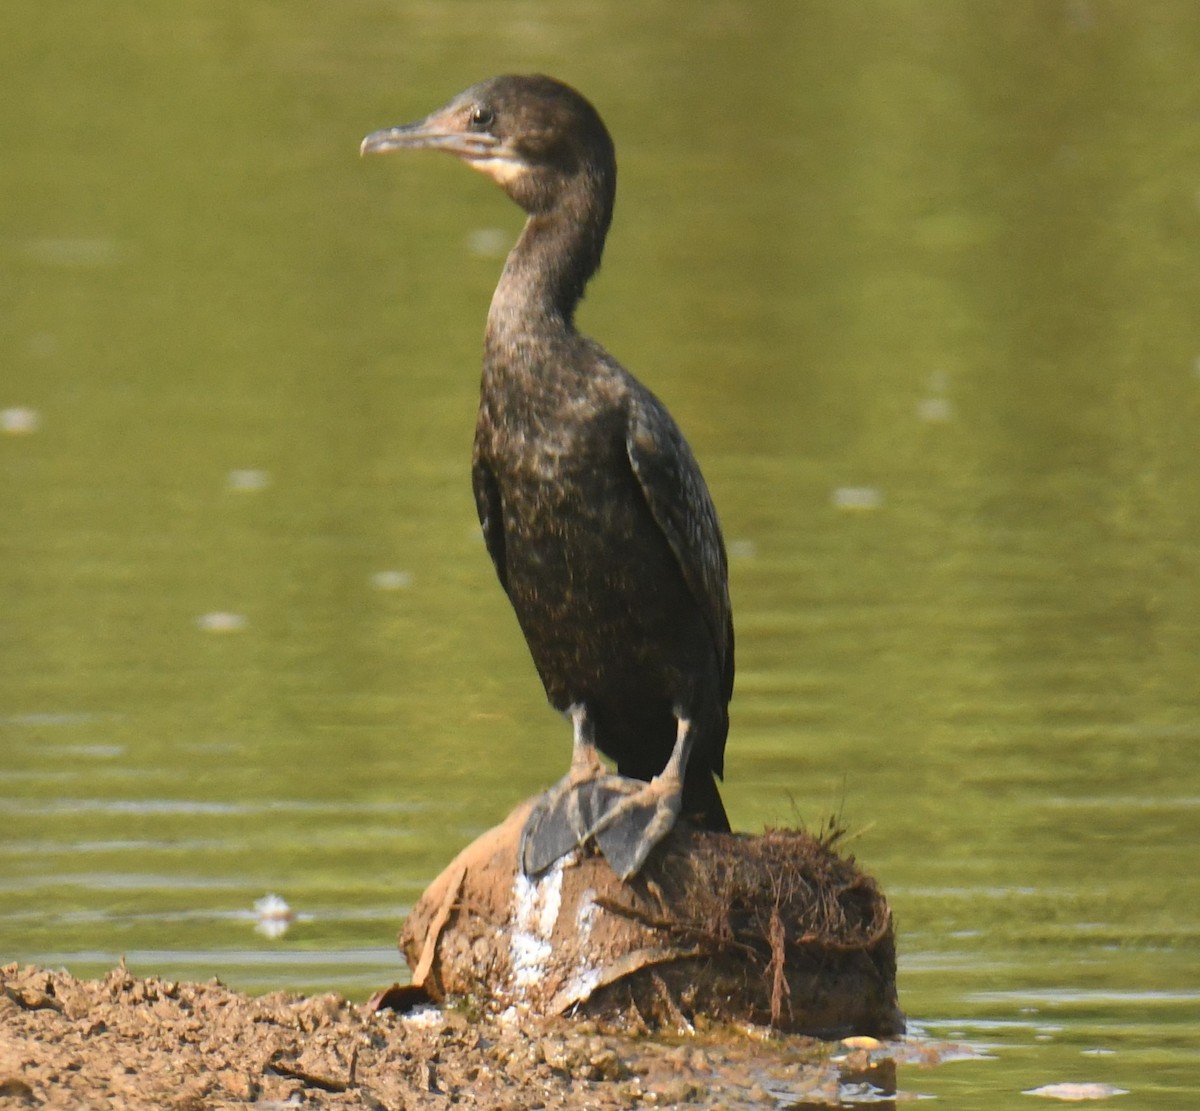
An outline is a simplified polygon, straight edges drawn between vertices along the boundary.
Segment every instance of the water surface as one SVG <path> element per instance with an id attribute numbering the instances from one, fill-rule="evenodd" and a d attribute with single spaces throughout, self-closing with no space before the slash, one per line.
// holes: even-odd
<path id="1" fill-rule="evenodd" d="M 452 853 L 566 768 L 570 731 L 550 713 L 477 534 L 467 474 L 483 317 L 518 211 L 484 180 L 437 156 L 358 161 L 362 133 L 420 115 L 475 79 L 506 70 L 547 70 L 584 88 L 615 132 L 622 178 L 611 248 L 579 319 L 670 404 L 703 462 L 730 542 L 739 657 L 725 799 L 738 828 L 839 817 L 896 906 L 903 1004 L 920 1032 L 985 1046 L 993 1059 L 902 1072 L 902 1087 L 969 1107 L 1010 1107 L 1022 1090 L 1075 1080 L 1129 1089 L 1120 1106 L 1184 1106 L 1200 1093 L 1200 880 L 1200 668 L 1200 90 L 1200 12 L 1180 3 L 740 4 L 549 4 L 357 5 L 298 12 L 282 3 L 105 6 L 14 0 L 0 17 L 6 107 L 0 126 L 0 957 L 101 973 L 124 952 L 135 971 L 363 995 L 401 973 L 391 942 L 406 909 Z M 255 932 L 254 901 L 274 892 L 299 916 L 275 941 Z"/>

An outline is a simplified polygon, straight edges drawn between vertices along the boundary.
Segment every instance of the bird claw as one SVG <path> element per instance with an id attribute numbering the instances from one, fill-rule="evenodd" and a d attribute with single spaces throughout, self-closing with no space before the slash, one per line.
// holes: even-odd
<path id="1" fill-rule="evenodd" d="M 524 827 L 519 851 L 522 873 L 534 878 L 568 853 L 592 840 L 620 879 L 627 880 L 640 870 L 651 850 L 673 827 L 680 811 L 682 792 L 659 780 L 647 783 L 609 774 L 573 783 L 569 776 L 539 798 Z"/>

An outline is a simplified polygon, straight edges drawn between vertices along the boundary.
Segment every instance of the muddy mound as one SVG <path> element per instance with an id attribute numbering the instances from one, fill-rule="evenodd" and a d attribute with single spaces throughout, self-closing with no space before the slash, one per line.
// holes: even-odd
<path id="1" fill-rule="evenodd" d="M 801 831 L 772 830 L 760 836 L 709 833 L 678 826 L 632 882 L 621 882 L 598 854 L 574 854 L 533 882 L 517 872 L 517 848 L 528 803 L 464 850 L 422 896 L 401 933 L 401 946 L 413 970 L 413 981 L 435 1001 L 462 996 L 495 1013 L 512 1009 L 537 1016 L 580 1014 L 610 1020 L 621 1017 L 642 1029 L 679 1028 L 727 1022 L 767 1024 L 784 1031 L 838 1037 L 850 1034 L 894 1035 L 905 1028 L 896 1000 L 894 935 L 890 907 L 875 882 L 825 840 Z"/>

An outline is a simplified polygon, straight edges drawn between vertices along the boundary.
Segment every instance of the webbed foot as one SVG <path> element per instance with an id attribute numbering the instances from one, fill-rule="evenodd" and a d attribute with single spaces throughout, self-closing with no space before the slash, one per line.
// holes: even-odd
<path id="1" fill-rule="evenodd" d="M 675 745 L 664 771 L 649 782 L 606 774 L 596 753 L 585 708 L 579 705 L 570 712 L 576 727 L 571 772 L 538 800 L 524 827 L 519 851 L 521 868 L 526 876 L 536 876 L 571 851 L 593 840 L 618 877 L 626 881 L 641 869 L 650 852 L 672 829 L 682 808 L 683 778 L 691 745 L 690 722 L 679 715 Z"/>
<path id="2" fill-rule="evenodd" d="M 594 829 L 626 798 L 645 784 L 609 774 L 602 774 L 580 781 L 570 774 L 538 798 L 525 824 L 520 843 L 520 860 L 523 873 L 527 876 L 536 876 L 547 870 L 555 861 L 587 843 Z"/>
<path id="3" fill-rule="evenodd" d="M 682 786 L 657 778 L 649 783 L 633 782 L 634 791 L 615 803 L 592 828 L 591 836 L 617 876 L 626 881 L 640 871 L 651 851 L 673 828 L 680 812 L 682 799 Z"/>

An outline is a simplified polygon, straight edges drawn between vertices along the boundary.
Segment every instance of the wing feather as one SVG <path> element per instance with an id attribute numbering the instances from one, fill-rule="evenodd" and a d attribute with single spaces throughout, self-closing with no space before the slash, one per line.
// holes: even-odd
<path id="1" fill-rule="evenodd" d="M 721 666 L 725 698 L 731 697 L 734 667 L 734 648 L 726 553 L 715 507 L 695 458 L 673 419 L 656 399 L 648 393 L 631 399 L 626 438 L 626 448 L 630 463 L 654 519 L 665 536 L 687 584 L 708 625 Z"/>
<path id="2" fill-rule="evenodd" d="M 472 484 L 477 512 L 487 550 L 491 558 L 502 587 L 508 594 L 507 567 L 501 496 L 498 484 L 493 473 L 484 460 L 477 453 L 472 464 Z"/>

